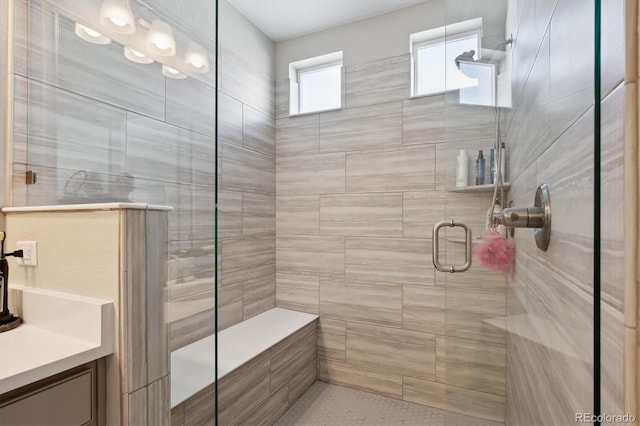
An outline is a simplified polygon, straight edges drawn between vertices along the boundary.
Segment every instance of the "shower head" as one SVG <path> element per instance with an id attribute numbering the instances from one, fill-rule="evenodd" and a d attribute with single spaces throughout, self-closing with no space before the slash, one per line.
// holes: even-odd
<path id="1" fill-rule="evenodd" d="M 460 69 L 460 62 L 475 62 L 474 58 L 475 52 L 475 50 L 470 50 L 468 51 L 463 53 L 459 55 L 455 58 L 455 63 L 457 68 Z"/>
<path id="2" fill-rule="evenodd" d="M 479 60 L 474 60 L 475 50 L 470 50 L 459 55 L 455 59 L 456 68 L 460 69 L 460 62 L 479 62 Z M 505 46 L 512 44 L 514 40 L 511 35 L 509 38 L 491 49 L 489 50 L 497 50 Z"/>

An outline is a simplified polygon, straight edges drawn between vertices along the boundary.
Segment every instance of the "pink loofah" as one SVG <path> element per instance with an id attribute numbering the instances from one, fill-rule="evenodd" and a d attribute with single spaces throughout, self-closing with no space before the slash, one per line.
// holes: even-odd
<path id="1" fill-rule="evenodd" d="M 492 229 L 485 234 L 483 241 L 474 247 L 473 252 L 474 256 L 484 265 L 488 268 L 495 271 L 503 273 L 508 273 L 513 264 L 515 257 L 515 250 L 513 244 L 503 236 L 497 233 Z"/>

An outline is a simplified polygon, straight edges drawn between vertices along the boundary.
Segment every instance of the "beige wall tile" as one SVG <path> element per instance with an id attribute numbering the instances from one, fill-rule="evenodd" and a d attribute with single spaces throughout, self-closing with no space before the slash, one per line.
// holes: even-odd
<path id="1" fill-rule="evenodd" d="M 282 386 L 281 388 L 271 394 L 267 400 L 255 410 L 236 423 L 243 425 L 250 426 L 272 426 L 282 414 L 284 414 L 288 407 L 288 386 Z"/>
<path id="2" fill-rule="evenodd" d="M 317 348 L 316 344 L 317 338 L 317 323 L 314 321 L 276 345 L 271 348 L 270 353 L 270 384 L 272 393 L 282 386 L 288 384 L 293 378 L 301 373 L 305 370 L 305 366 L 311 365 L 315 370 L 316 366 Z"/>
<path id="3" fill-rule="evenodd" d="M 372 148 L 383 148 L 402 144 L 402 102 L 394 102 L 356 108 L 345 109 L 320 114 L 320 152 L 348 151 Z"/>
<path id="4" fill-rule="evenodd" d="M 462 388 L 470 389 L 501 396 L 505 396 L 505 361 L 506 351 L 504 345 L 496 344 L 489 344 L 485 342 L 465 340 L 446 337 L 445 341 L 446 365 L 446 384 Z"/>
<path id="5" fill-rule="evenodd" d="M 319 291 L 319 277 L 311 275 L 303 275 L 288 273 L 284 273 L 278 272 L 276 276 L 278 286 L 296 288 L 308 290 L 312 290 Z"/>
<path id="6" fill-rule="evenodd" d="M 386 283 L 380 282 L 374 283 L 354 282 L 336 279 L 320 279 L 320 317 L 355 321 L 359 321 L 391 326 L 400 327 L 402 323 L 402 285 L 397 283 Z"/>
<path id="7" fill-rule="evenodd" d="M 321 317 L 319 320 L 319 331 L 324 333 L 328 333 L 338 335 L 346 335 L 346 322 L 342 320 L 338 320 L 329 318 L 325 318 Z"/>
<path id="8" fill-rule="evenodd" d="M 432 239 L 432 229 L 437 222 L 446 219 L 445 208 L 445 198 L 448 194 L 437 191 L 422 191 L 420 192 L 407 192 L 403 193 L 403 208 L 402 212 L 403 216 L 403 237 L 408 238 L 421 238 Z"/>
<path id="9" fill-rule="evenodd" d="M 437 95 L 405 100 L 403 103 L 403 145 L 433 143 L 445 140 L 446 131 L 445 120 L 446 116 L 445 111 L 445 95 Z"/>
<path id="10" fill-rule="evenodd" d="M 320 235 L 374 236 L 402 236 L 402 193 L 385 193 L 383 194 L 356 194 L 334 195 L 324 195 L 320 197 Z"/>
<path id="11" fill-rule="evenodd" d="M 185 424 L 185 415 L 184 404 L 179 404 L 171 409 L 171 426 L 184 426 Z"/>
<path id="12" fill-rule="evenodd" d="M 356 106 L 377 104 L 405 99 L 409 97 L 410 77 L 410 59 L 409 54 L 347 66 L 346 71 L 346 107 L 351 108 Z"/>
<path id="13" fill-rule="evenodd" d="M 431 380 L 435 380 L 435 335 L 378 326 L 347 322 L 346 351 L 347 363 L 351 366 L 378 371 L 391 374 L 395 374 Z"/>
<path id="14" fill-rule="evenodd" d="M 222 330 L 243 320 L 243 282 L 225 286 L 218 288 L 218 320 L 219 330 Z"/>
<path id="15" fill-rule="evenodd" d="M 426 285 L 413 285 L 403 284 L 403 327 L 404 329 L 444 335 L 445 331 L 445 288 Z"/>
<path id="16" fill-rule="evenodd" d="M 275 156 L 275 123 L 274 118 L 246 105 L 243 105 L 243 146 L 248 148 L 271 156 Z"/>
<path id="17" fill-rule="evenodd" d="M 276 306 L 278 307 L 315 314 L 319 314 L 319 290 L 314 290 L 302 287 L 293 287 L 282 285 L 278 282 L 276 286 Z"/>
<path id="18" fill-rule="evenodd" d="M 282 118 L 276 120 L 276 152 L 278 158 L 301 155 L 319 154 L 319 114 L 312 114 L 303 116 Z"/>
<path id="19" fill-rule="evenodd" d="M 496 274 L 483 272 L 467 272 L 463 274 L 446 274 L 446 311 L 445 316 L 446 336 L 498 344 L 504 344 L 505 334 L 504 329 L 499 327 L 500 322 L 495 325 L 491 324 L 491 320 L 499 320 L 505 316 L 506 302 L 504 279 L 499 279 Z"/>
<path id="20" fill-rule="evenodd" d="M 448 103 L 446 109 L 446 119 L 447 123 L 446 134 L 446 140 L 451 141 L 472 139 L 489 138 L 495 137 L 496 133 L 496 123 L 493 109 L 483 106 L 456 104 L 458 103 Z"/>
<path id="21" fill-rule="evenodd" d="M 320 197 L 317 195 L 303 196 L 286 196 L 278 195 L 276 198 L 276 231 L 277 235 L 319 235 L 319 203 Z"/>
<path id="22" fill-rule="evenodd" d="M 575 412 L 587 412 L 592 407 L 593 399 L 593 365 L 589 362 L 584 362 L 578 359 L 568 357 L 564 354 L 545 350 L 541 361 L 545 367 L 539 369 L 538 384 L 538 393 L 542 388 L 548 392 L 540 396 L 540 403 L 544 404 L 545 409 L 540 411 L 540 418 L 544 425 L 551 422 L 560 423 L 569 423 L 575 420 Z"/>
<path id="23" fill-rule="evenodd" d="M 442 383 L 446 383 L 446 368 L 447 364 L 446 351 L 446 340 L 444 336 L 436 335 L 436 381 Z"/>
<path id="24" fill-rule="evenodd" d="M 500 422 L 504 421 L 505 397 L 475 391 L 458 388 L 453 386 L 447 385 L 446 409 L 452 411 L 472 416 Z"/>
<path id="25" fill-rule="evenodd" d="M 323 381 L 379 394 L 395 398 L 402 398 L 402 376 L 378 373 L 373 371 L 362 370 L 334 361 L 319 359 L 319 365 L 318 378 Z"/>
<path id="26" fill-rule="evenodd" d="M 145 246 L 139 242 L 140 235 L 144 235 L 145 225 L 145 210 L 127 210 L 120 213 L 124 219 L 125 235 L 124 235 L 122 259 L 123 287 L 120 291 L 124 295 L 120 308 L 120 315 L 123 332 L 121 336 L 126 363 L 121 370 L 122 392 L 132 392 L 147 384 L 147 348 L 146 329 L 148 325 L 145 305 L 146 297 L 146 259 Z"/>
<path id="27" fill-rule="evenodd" d="M 236 191 L 230 191 L 219 189 L 218 192 L 219 212 L 218 219 L 218 230 L 220 238 L 233 237 L 237 237 L 242 236 L 243 228 L 243 193 Z"/>
<path id="28" fill-rule="evenodd" d="M 184 420 L 184 425 L 202 425 L 213 426 L 216 424 L 215 417 L 215 408 L 216 402 L 215 389 L 214 385 L 208 386 L 191 397 L 184 402 L 185 411 Z M 223 407 L 221 403 L 219 407 Z"/>
<path id="29" fill-rule="evenodd" d="M 623 312 L 611 306 L 607 303 L 601 303 L 601 310 L 601 397 L 602 411 L 609 413 L 621 413 L 625 412 L 624 401 L 624 384 L 626 377 L 625 372 L 624 347 L 629 343 L 625 342 L 624 317 Z"/>
<path id="30" fill-rule="evenodd" d="M 305 236 L 277 236 L 276 248 L 278 253 L 277 260 L 277 267 L 278 271 L 287 272 L 309 272 L 319 274 L 333 274 L 344 275 L 345 256 L 344 237 L 322 236 L 323 237 Z"/>
<path id="31" fill-rule="evenodd" d="M 218 388 L 219 417 L 218 419 L 220 424 L 231 424 L 249 414 L 269 398 L 270 394 L 269 374 L 270 368 L 270 353 L 267 351 L 254 358 L 221 379 Z"/>
<path id="32" fill-rule="evenodd" d="M 314 358 L 313 362 L 306 363 L 289 381 L 289 403 L 292 404 L 305 393 L 308 388 L 317 380 L 317 374 L 318 370 L 317 365 L 317 358 Z"/>
<path id="33" fill-rule="evenodd" d="M 276 227 L 276 200 L 274 195 L 249 193 L 245 192 L 243 195 L 242 206 L 242 223 L 243 235 L 274 235 Z"/>
<path id="34" fill-rule="evenodd" d="M 345 153 L 332 153 L 328 154 L 309 155 L 292 158 L 283 157 L 276 160 L 276 187 L 277 195 L 305 195 L 345 193 Z"/>
<path id="35" fill-rule="evenodd" d="M 243 319 L 245 320 L 258 314 L 275 307 L 276 305 L 276 281 L 275 274 L 271 274 L 245 281 L 243 283 Z"/>
<path id="36" fill-rule="evenodd" d="M 376 238 L 346 237 L 346 276 L 350 279 L 368 280 L 377 281 L 377 280 L 420 284 L 432 284 L 434 279 L 431 255 L 431 244 L 430 240 L 398 238 Z"/>
<path id="37" fill-rule="evenodd" d="M 442 409 L 446 409 L 446 385 L 427 380 L 423 380 L 405 376 L 403 379 L 403 400 Z"/>
<path id="38" fill-rule="evenodd" d="M 241 147 L 222 141 L 222 177 L 220 187 L 224 189 L 246 190 L 250 190 L 274 194 L 275 184 L 275 162 L 273 157 L 242 147 Z"/>
<path id="39" fill-rule="evenodd" d="M 276 304 L 278 307 L 316 314 L 319 314 L 319 276 L 282 273 L 278 273 L 276 276 Z"/>
<path id="40" fill-rule="evenodd" d="M 345 362 L 346 358 L 346 336 L 319 331 L 317 336 L 318 354 L 320 358 L 328 359 Z"/>
<path id="41" fill-rule="evenodd" d="M 401 147 L 391 150 L 378 150 L 359 153 L 347 153 L 346 158 L 346 186 L 347 192 L 371 192 L 434 190 L 435 166 L 435 147 L 428 145 L 423 146 L 413 146 Z"/>
<path id="42" fill-rule="evenodd" d="M 169 355 L 167 317 L 166 313 L 167 299 L 166 285 L 167 281 L 168 241 L 168 212 L 154 211 L 146 211 L 145 236 L 146 282 L 146 298 L 145 307 L 147 326 L 146 331 L 147 383 L 156 382 L 156 386 L 151 389 L 154 395 L 158 394 L 157 388 L 164 389 L 159 380 L 169 374 Z"/>
<path id="43" fill-rule="evenodd" d="M 227 239 L 221 241 L 221 281 L 222 285 L 226 285 L 259 277 L 275 273 L 275 242 L 273 236 L 258 237 L 255 236 L 251 237 L 247 237 Z"/>

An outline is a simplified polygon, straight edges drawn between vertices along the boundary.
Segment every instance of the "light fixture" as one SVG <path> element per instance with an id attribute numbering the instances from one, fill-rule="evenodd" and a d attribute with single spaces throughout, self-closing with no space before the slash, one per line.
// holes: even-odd
<path id="1" fill-rule="evenodd" d="M 204 47 L 194 42 L 190 42 L 187 50 L 185 56 L 185 65 L 187 69 L 193 72 L 200 73 L 205 73 L 209 71 L 209 65 L 208 56 L 206 51 Z"/>
<path id="2" fill-rule="evenodd" d="M 176 79 L 183 79 L 187 77 L 188 76 L 175 69 L 166 65 L 162 65 L 162 74 L 167 77 L 169 78 Z"/>
<path id="3" fill-rule="evenodd" d="M 154 20 L 148 30 L 146 41 L 146 45 L 150 52 L 162 56 L 174 56 L 176 53 L 176 43 L 170 26 L 166 22 L 158 20 Z"/>
<path id="4" fill-rule="evenodd" d="M 126 46 L 124 48 L 124 56 L 128 59 L 134 62 L 142 64 L 149 64 L 154 62 L 154 60 L 148 57 L 139 51 Z"/>
<path id="5" fill-rule="evenodd" d="M 102 26 L 110 30 L 119 34 L 133 34 L 135 31 L 135 20 L 128 0 L 103 0 L 100 10 L 100 22 Z"/>
<path id="6" fill-rule="evenodd" d="M 88 42 L 96 44 L 105 45 L 110 43 L 111 41 L 109 38 L 96 31 L 81 24 L 75 22 L 75 34 L 82 39 Z"/>

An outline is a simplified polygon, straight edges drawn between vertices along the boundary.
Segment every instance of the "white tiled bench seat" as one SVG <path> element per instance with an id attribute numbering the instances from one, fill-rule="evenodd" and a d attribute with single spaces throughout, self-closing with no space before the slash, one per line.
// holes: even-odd
<path id="1" fill-rule="evenodd" d="M 218 333 L 219 354 L 218 377 L 219 425 L 243 424 L 273 424 L 317 378 L 316 338 L 317 315 L 278 308 L 274 308 L 228 328 Z M 171 352 L 171 425 L 192 425 L 213 424 L 215 408 L 214 388 L 215 348 L 213 335 Z"/>

